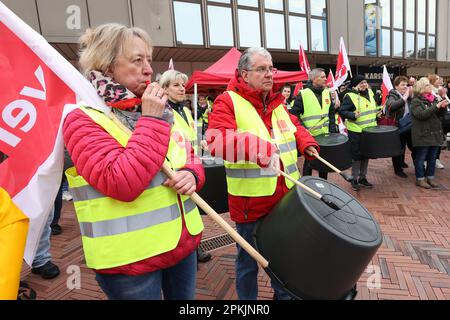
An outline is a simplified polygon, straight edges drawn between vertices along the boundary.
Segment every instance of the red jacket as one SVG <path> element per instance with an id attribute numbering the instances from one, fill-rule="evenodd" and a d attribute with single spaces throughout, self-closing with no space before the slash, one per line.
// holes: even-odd
<path id="1" fill-rule="evenodd" d="M 207 136 L 207 140 L 212 155 L 221 157 L 231 162 L 242 160 L 254 162 L 263 167 L 267 167 L 272 155 L 277 149 L 277 147 L 248 133 L 238 134 L 233 104 L 230 95 L 226 92 L 217 97 L 214 103 L 213 111 L 209 116 L 209 122 Z M 229 195 L 229 207 L 232 220 L 239 223 L 253 222 L 269 213 L 275 205 L 289 190 L 285 183 L 284 178 L 279 176 L 276 189 L 274 195 L 262 197 L 246 197 Z M 250 88 L 237 74 L 230 82 L 226 91 L 234 91 L 247 100 L 253 105 L 266 126 L 267 130 L 271 132 L 272 126 L 271 119 L 273 110 L 284 102 L 284 97 L 280 94 L 269 93 L 263 105 L 261 92 Z M 297 118 L 288 112 L 293 123 L 297 128 L 296 137 L 298 150 L 303 154 L 306 147 L 313 146 L 319 151 L 319 145 L 310 134 L 299 122 Z M 229 147 L 233 148 L 234 152 L 225 152 Z M 226 142 L 233 142 L 234 146 L 227 146 Z M 237 159 L 238 155 L 243 155 L 245 159 Z M 244 146 L 245 150 L 238 150 L 238 144 L 240 148 Z M 268 148 L 259 148 L 264 144 Z M 244 140 L 244 144 L 236 142 Z M 264 113 L 264 104 L 267 108 Z M 308 155 L 306 159 L 312 159 Z"/>
<path id="2" fill-rule="evenodd" d="M 90 185 L 106 196 L 122 201 L 130 202 L 137 198 L 146 188 L 155 175 L 159 172 L 167 153 L 170 133 L 169 124 L 165 121 L 155 118 L 143 116 L 138 120 L 134 131 L 125 148 L 120 145 L 114 138 L 82 111 L 78 109 L 73 111 L 66 117 L 63 128 L 64 141 L 78 173 L 85 178 Z M 200 243 L 201 235 L 191 236 L 187 230 L 183 219 L 182 235 L 176 248 L 171 251 L 130 264 L 110 269 L 95 270 L 100 273 L 138 275 L 169 267 L 174 265 L 194 251 Z M 204 169 L 199 160 L 194 162 L 193 148 L 187 145 L 191 152 L 185 168 L 193 173 L 197 179 L 197 192 L 201 189 L 205 181 Z"/>

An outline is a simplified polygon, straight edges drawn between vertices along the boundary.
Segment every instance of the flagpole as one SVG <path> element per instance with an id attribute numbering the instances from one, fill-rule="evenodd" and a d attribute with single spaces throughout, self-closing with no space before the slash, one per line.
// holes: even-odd
<path id="1" fill-rule="evenodd" d="M 193 103 L 194 109 L 194 123 L 195 129 L 194 127 L 195 132 L 194 139 L 194 146 L 198 146 L 198 120 L 197 118 L 198 114 L 197 107 L 198 109 L 198 104 L 197 102 L 198 98 L 197 89 L 198 91 L 197 84 L 198 83 L 194 83 L 194 99 Z"/>

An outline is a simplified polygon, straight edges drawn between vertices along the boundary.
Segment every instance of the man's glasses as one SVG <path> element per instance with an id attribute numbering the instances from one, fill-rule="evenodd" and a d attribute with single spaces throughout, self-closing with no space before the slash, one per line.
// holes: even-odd
<path id="1" fill-rule="evenodd" d="M 260 74 L 264 74 L 265 75 L 269 73 L 276 74 L 278 70 L 276 68 L 270 67 L 269 68 L 263 67 L 257 67 L 259 68 L 251 69 L 247 69 L 247 71 L 252 71 L 256 72 Z"/>

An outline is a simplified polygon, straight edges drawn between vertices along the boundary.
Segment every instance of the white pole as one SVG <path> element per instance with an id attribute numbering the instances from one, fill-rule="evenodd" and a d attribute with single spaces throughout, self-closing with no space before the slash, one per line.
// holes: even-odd
<path id="1" fill-rule="evenodd" d="M 198 113 L 197 111 L 198 105 L 197 84 L 198 83 L 194 83 L 194 99 L 193 103 L 194 109 L 194 120 L 195 126 L 194 131 L 195 129 L 195 134 L 194 145 L 197 146 L 198 146 L 198 122 L 197 117 Z M 198 153 L 200 151 L 199 149 Z"/>

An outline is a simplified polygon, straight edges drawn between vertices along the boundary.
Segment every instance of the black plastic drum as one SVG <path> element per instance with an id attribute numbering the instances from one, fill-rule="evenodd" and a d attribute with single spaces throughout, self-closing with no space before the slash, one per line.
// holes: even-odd
<path id="1" fill-rule="evenodd" d="M 351 167 L 352 162 L 351 153 L 351 144 L 346 136 L 338 133 L 330 133 L 314 137 L 320 147 L 320 156 L 329 162 L 340 170 L 345 170 Z M 311 162 L 311 167 L 316 170 L 322 172 L 332 172 L 332 169 L 325 165 L 319 160 L 316 159 Z"/>
<path id="2" fill-rule="evenodd" d="M 205 171 L 206 176 L 206 180 L 205 184 L 199 194 L 217 213 L 224 213 L 229 211 L 228 206 L 228 200 L 227 185 L 223 160 L 219 158 L 209 157 L 202 157 L 202 161 Z M 200 208 L 199 209 L 201 214 L 206 214 Z"/>
<path id="3" fill-rule="evenodd" d="M 306 176 L 299 180 L 338 205 L 342 209 L 336 210 L 331 208 L 326 204 L 310 195 L 298 187 L 294 187 L 276 206 L 269 214 L 256 225 L 254 235 L 257 249 L 269 262 L 268 273 L 276 276 L 284 288 L 294 296 L 301 299 L 344 299 L 356 283 L 375 254 L 382 242 L 382 234 L 377 223 L 365 207 L 352 196 L 338 186 L 318 177 Z"/>
<path id="4" fill-rule="evenodd" d="M 387 126 L 382 125 L 378 126 L 370 127 L 364 129 L 361 135 L 360 146 L 360 151 L 362 156 L 373 159 L 378 158 L 387 158 L 394 157 L 399 155 L 403 153 L 401 146 L 400 136 L 397 127 L 393 126 Z"/>

